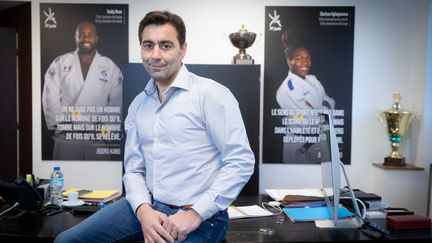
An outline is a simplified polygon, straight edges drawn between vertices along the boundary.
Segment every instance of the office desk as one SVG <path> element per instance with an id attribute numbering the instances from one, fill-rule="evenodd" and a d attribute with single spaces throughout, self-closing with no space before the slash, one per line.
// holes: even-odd
<path id="1" fill-rule="evenodd" d="M 16 219 L 0 219 L 0 242 L 15 242 L 19 240 L 30 240 L 40 242 L 52 242 L 57 235 L 63 231 L 72 227 L 82 221 L 90 215 L 88 214 L 75 214 L 70 213 L 70 210 L 65 210 L 64 212 L 50 216 L 32 215 L 26 214 Z"/>
<path id="2" fill-rule="evenodd" d="M 365 229 L 321 229 L 316 227 L 314 222 L 301 222 L 294 223 L 290 221 L 288 217 L 284 215 L 286 221 L 282 224 L 276 224 L 276 216 L 269 217 L 251 218 L 230 220 L 228 230 L 225 241 L 229 243 L 234 242 L 312 242 L 335 241 L 352 241 L 375 240 L 380 236 L 378 233 Z M 422 230 L 402 230 L 390 232 L 389 240 L 408 241 L 414 240 L 417 241 L 429 241 L 432 237 L 432 233 L 430 229 Z M 233 204 L 237 206 L 244 206 L 253 204 L 257 204 L 261 206 L 262 202 L 270 201 L 270 198 L 266 196 L 240 196 Z M 261 228 L 270 228 L 276 230 L 273 235 L 266 234 L 260 231 Z M 373 220 L 381 226 L 386 226 L 386 222 L 383 218 L 382 220 Z"/>
<path id="3" fill-rule="evenodd" d="M 239 242 L 304 242 L 341 241 L 374 240 L 378 234 L 367 230 L 355 229 L 318 229 L 313 222 L 293 223 L 284 215 L 285 219 L 284 223 L 279 225 L 275 223 L 276 216 L 256 218 L 240 219 L 230 220 L 225 241 L 226 243 Z M 0 219 L 0 242 L 14 242 L 20 240 L 36 242 L 52 242 L 56 235 L 65 230 L 77 224 L 86 218 L 89 214 L 78 214 L 72 215 L 67 209 L 65 212 L 47 217 L 36 215 L 25 215 L 20 218 L 11 220 L 5 219 Z M 432 234 L 430 229 L 426 230 L 404 230 L 391 232 L 390 240 L 424 240 L 424 241 L 432 239 Z M 254 204 L 261 205 L 261 202 L 270 200 L 267 196 L 241 196 L 233 203 L 237 206 L 242 206 Z M 273 235 L 268 235 L 260 231 L 260 228 L 270 228 L 276 231 Z M 380 224 L 385 226 L 385 220 L 381 220 Z"/>

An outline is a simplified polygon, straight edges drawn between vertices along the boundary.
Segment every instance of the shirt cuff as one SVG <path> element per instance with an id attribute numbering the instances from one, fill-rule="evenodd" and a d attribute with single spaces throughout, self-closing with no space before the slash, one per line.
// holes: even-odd
<path id="1" fill-rule="evenodd" d="M 200 214 L 201 217 L 205 220 L 206 220 L 211 217 L 218 212 L 221 211 L 215 204 L 212 199 L 211 200 L 207 194 L 205 196 L 201 197 L 199 201 L 195 203 L 192 207 L 196 212 Z"/>
<path id="2" fill-rule="evenodd" d="M 136 214 L 136 211 L 139 206 L 144 203 L 148 203 L 148 204 L 152 205 L 152 203 L 151 196 L 144 193 L 138 193 L 134 192 L 136 193 L 129 193 L 133 195 L 126 195 L 126 198 L 131 206 L 135 214 Z"/>

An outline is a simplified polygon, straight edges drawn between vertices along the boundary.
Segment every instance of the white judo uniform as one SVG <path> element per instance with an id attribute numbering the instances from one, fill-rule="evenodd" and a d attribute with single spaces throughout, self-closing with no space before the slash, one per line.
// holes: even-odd
<path id="1" fill-rule="evenodd" d="M 276 98 L 279 105 L 282 109 L 291 110 L 296 110 L 295 114 L 298 115 L 301 110 L 308 110 L 317 109 L 321 110 L 334 109 L 335 105 L 334 99 L 328 96 L 319 80 L 313 75 L 306 75 L 305 80 L 290 71 L 285 79 L 277 90 Z M 286 140 L 291 142 L 284 142 L 283 151 L 283 163 L 309 164 L 320 163 L 319 153 L 320 149 L 318 144 L 295 142 L 294 137 L 316 136 L 312 134 L 297 134 L 290 131 L 301 131 L 301 127 L 312 127 L 317 125 L 288 124 L 287 129 Z M 313 120 L 314 117 L 308 116 L 301 116 L 301 119 L 306 119 Z M 293 116 L 289 116 L 288 119 L 293 118 Z"/>
<path id="2" fill-rule="evenodd" d="M 45 75 L 45 80 L 43 89 L 42 100 L 43 109 L 48 130 L 55 130 L 59 122 L 58 115 L 66 115 L 61 111 L 61 107 L 103 107 L 110 106 L 121 107 L 122 101 L 122 88 L 123 76 L 120 70 L 114 62 L 107 57 L 103 56 L 97 52 L 92 61 L 85 80 L 84 80 L 77 51 L 64 54 L 56 58 L 50 65 Z M 63 132 L 57 131 L 54 137 L 55 143 L 54 154 L 54 159 L 69 159 L 67 158 L 55 158 L 59 154 L 69 154 L 78 153 L 70 147 L 59 150 L 59 143 L 86 146 L 98 144 L 93 141 L 93 143 L 83 143 L 83 141 L 66 140 Z M 68 148 L 71 151 L 63 151 Z M 88 152 L 89 155 L 95 152 Z"/>
<path id="3" fill-rule="evenodd" d="M 334 109 L 335 101 L 325 93 L 324 87 L 322 85 L 314 75 L 306 75 L 305 79 L 303 79 L 291 72 L 289 72 L 287 77 L 282 83 L 277 91 L 276 99 L 279 105 L 282 109 L 330 109 L 323 105 L 323 101 L 327 102 L 330 106 L 331 109 Z"/>

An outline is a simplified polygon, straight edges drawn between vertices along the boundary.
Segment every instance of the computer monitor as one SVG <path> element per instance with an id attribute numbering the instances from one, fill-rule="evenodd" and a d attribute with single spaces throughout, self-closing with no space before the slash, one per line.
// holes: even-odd
<path id="1" fill-rule="evenodd" d="M 343 165 L 340 160 L 340 155 L 338 143 L 330 114 L 319 113 L 320 125 L 320 132 L 319 139 L 321 147 L 320 153 L 321 159 L 322 187 L 327 207 L 331 216 L 332 220 L 320 220 L 316 221 L 316 226 L 323 228 L 357 228 L 361 226 L 363 222 L 359 217 L 347 218 L 342 219 L 338 217 L 340 196 L 341 180 L 341 167 L 342 167 L 345 178 L 355 210 L 355 214 L 360 215 L 360 212 L 354 197 L 354 194 L 350 185 L 345 171 Z"/>

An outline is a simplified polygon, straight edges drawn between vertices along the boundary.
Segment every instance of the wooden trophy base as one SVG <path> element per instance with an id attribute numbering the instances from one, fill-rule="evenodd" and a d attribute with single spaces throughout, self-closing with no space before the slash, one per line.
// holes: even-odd
<path id="1" fill-rule="evenodd" d="M 386 170 L 424 170 L 424 168 L 422 167 L 417 166 L 409 164 L 406 164 L 406 166 L 399 166 L 385 165 L 382 163 L 373 163 L 372 162 L 373 166 Z"/>
<path id="2" fill-rule="evenodd" d="M 379 163 L 373 163 L 373 165 L 382 169 L 389 170 L 423 170 L 423 168 L 409 164 L 408 165 L 405 161 L 405 158 L 399 158 L 385 157 L 384 162 L 383 164 Z"/>
<path id="3" fill-rule="evenodd" d="M 385 157 L 383 166 L 398 166 L 405 167 L 406 165 L 404 156 L 403 158 L 399 158 Z"/>

